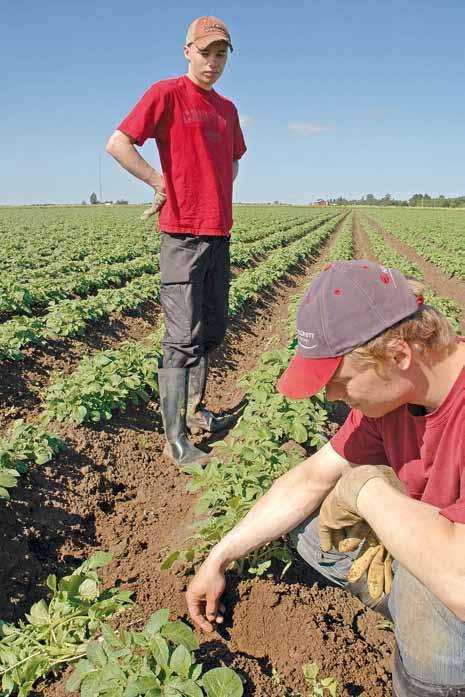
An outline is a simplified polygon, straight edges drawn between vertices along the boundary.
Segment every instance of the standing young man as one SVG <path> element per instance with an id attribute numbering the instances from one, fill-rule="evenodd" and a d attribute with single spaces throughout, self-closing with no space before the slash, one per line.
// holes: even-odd
<path id="1" fill-rule="evenodd" d="M 193 579 L 186 595 L 192 620 L 205 631 L 211 630 L 211 622 L 221 622 L 224 608 L 219 602 L 225 586 L 225 571 L 232 561 L 289 532 L 301 556 L 323 575 L 394 619 L 397 648 L 394 661 L 393 684 L 395 697 L 465 697 L 465 345 L 441 314 L 423 303 L 421 292 L 399 272 L 365 260 L 330 263 L 311 285 L 300 306 L 297 320 L 298 351 L 277 386 L 289 398 L 310 397 L 325 386 L 328 400 L 344 400 L 353 408 L 341 430 L 318 452 L 280 478 L 245 517 L 212 551 Z"/>
<path id="2" fill-rule="evenodd" d="M 164 451 L 176 464 L 205 463 L 208 456 L 187 440 L 187 429 L 213 432 L 227 428 L 231 418 L 217 418 L 203 406 L 208 367 L 208 354 L 222 343 L 227 325 L 230 269 L 229 250 L 229 235 L 232 224 L 232 189 L 239 161 L 246 149 L 235 105 L 212 89 L 224 71 L 229 51 L 233 50 L 230 34 L 225 24 L 215 17 L 205 16 L 195 20 L 189 27 L 184 48 L 189 70 L 185 76 L 154 83 L 110 138 L 106 149 L 126 170 L 152 187 L 155 193 L 153 206 L 142 217 L 148 217 L 159 211 L 161 290 L 160 294 L 165 324 L 163 367 L 158 373 L 160 400 L 167 444 Z M 137 152 L 135 145 L 141 146 L 149 138 L 156 138 L 163 174 L 153 169 Z"/>

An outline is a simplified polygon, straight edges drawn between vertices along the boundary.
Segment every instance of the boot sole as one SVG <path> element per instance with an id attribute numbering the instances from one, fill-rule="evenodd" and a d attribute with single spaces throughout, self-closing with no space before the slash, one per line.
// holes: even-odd
<path id="1" fill-rule="evenodd" d="M 195 464 L 206 465 L 208 462 L 211 456 L 205 453 L 204 455 L 194 460 L 186 461 L 181 463 L 174 458 L 168 445 L 165 446 L 163 450 L 163 455 L 167 457 L 174 465 L 181 466 Z"/>

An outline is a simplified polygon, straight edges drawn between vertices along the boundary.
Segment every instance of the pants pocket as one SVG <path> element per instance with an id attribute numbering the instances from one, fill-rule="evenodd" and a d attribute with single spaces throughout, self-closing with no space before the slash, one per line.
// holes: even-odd
<path id="1" fill-rule="evenodd" d="M 160 299 L 164 314 L 165 336 L 165 341 L 178 344 L 190 344 L 192 332 L 191 328 L 192 326 L 191 309 L 187 300 L 187 284 L 167 284 L 161 286 L 160 295 Z"/>

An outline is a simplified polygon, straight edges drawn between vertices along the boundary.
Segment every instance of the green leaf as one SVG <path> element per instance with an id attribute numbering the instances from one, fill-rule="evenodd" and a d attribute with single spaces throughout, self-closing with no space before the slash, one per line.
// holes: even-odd
<path id="1" fill-rule="evenodd" d="M 96 599 L 99 595 L 99 585 L 95 580 L 91 579 L 86 579 L 79 587 L 79 594 L 82 600 L 88 601 L 92 601 Z"/>
<path id="2" fill-rule="evenodd" d="M 293 424 L 292 433 L 294 440 L 298 443 L 303 443 L 307 441 L 308 437 L 308 433 L 306 428 L 302 424 L 297 422 Z"/>
<path id="3" fill-rule="evenodd" d="M 192 680 L 180 680 L 175 678 L 174 680 L 170 680 L 167 686 L 166 694 L 170 690 L 170 694 L 177 695 L 181 695 L 187 697 L 203 697 L 203 693 L 200 687 Z"/>
<path id="4" fill-rule="evenodd" d="M 177 645 L 182 645 L 189 651 L 195 651 L 199 646 L 196 636 L 192 629 L 184 623 L 180 621 L 168 622 L 163 628 L 162 635 Z"/>
<path id="5" fill-rule="evenodd" d="M 319 667 L 317 663 L 308 663 L 303 666 L 303 673 L 306 680 L 311 682 L 316 680 L 319 672 Z"/>
<path id="6" fill-rule="evenodd" d="M 56 576 L 51 574 L 47 578 L 47 584 L 48 588 L 55 592 L 57 589 L 57 580 Z"/>
<path id="7" fill-rule="evenodd" d="M 180 557 L 181 553 L 180 551 L 175 551 L 175 552 L 168 556 L 163 562 L 160 567 L 160 570 L 165 571 L 165 570 L 169 570 L 175 561 Z"/>
<path id="8" fill-rule="evenodd" d="M 188 679 L 190 667 L 192 663 L 191 654 L 184 646 L 181 645 L 176 648 L 171 657 L 170 662 L 170 666 L 171 670 L 184 679 Z"/>
<path id="9" fill-rule="evenodd" d="M 163 637 L 159 634 L 156 634 L 153 638 L 150 643 L 150 648 L 155 659 L 160 665 L 163 669 L 168 669 L 169 655 L 169 648 L 167 643 Z"/>
<path id="10" fill-rule="evenodd" d="M 95 668 L 102 668 L 106 666 L 107 662 L 107 658 L 103 649 L 100 642 L 92 641 L 87 646 L 86 652 L 89 660 Z"/>
<path id="11" fill-rule="evenodd" d="M 170 610 L 168 609 L 160 609 L 151 615 L 144 629 L 144 634 L 151 635 L 157 634 L 167 623 L 169 618 Z"/>
<path id="12" fill-rule="evenodd" d="M 66 683 L 66 687 L 69 692 L 72 692 L 78 690 L 83 679 L 87 675 L 94 670 L 92 664 L 87 660 L 80 660 L 75 669 Z"/>
<path id="13" fill-rule="evenodd" d="M 88 569 L 93 570 L 103 567 L 107 565 L 111 562 L 112 558 L 112 554 L 108 552 L 101 551 L 97 551 L 92 554 L 89 559 L 87 563 Z"/>
<path id="14" fill-rule="evenodd" d="M 241 697 L 243 694 L 243 686 L 240 678 L 232 669 L 226 668 L 215 668 L 204 674 L 202 681 L 203 686 L 206 693 L 207 697 Z"/>
<path id="15" fill-rule="evenodd" d="M 31 607 L 29 614 L 26 616 L 31 624 L 35 626 L 44 626 L 49 624 L 50 620 L 48 608 L 47 603 L 42 599 Z"/>

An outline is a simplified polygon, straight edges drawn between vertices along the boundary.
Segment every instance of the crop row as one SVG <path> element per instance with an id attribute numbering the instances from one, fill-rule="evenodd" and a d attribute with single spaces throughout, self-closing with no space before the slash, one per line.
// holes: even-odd
<path id="1" fill-rule="evenodd" d="M 343 259 L 348 260 L 353 258 L 355 253 L 353 234 L 353 211 L 343 220 L 336 239 L 326 259 L 326 262 Z"/>
<path id="2" fill-rule="evenodd" d="M 160 287 L 159 268 L 159 254 L 152 261 L 148 260 L 138 266 L 139 271 L 148 271 L 123 287 L 99 290 L 95 295 L 82 299 L 67 299 L 51 303 L 44 315 L 31 317 L 19 316 L 0 324 L 0 359 L 20 360 L 22 349 L 29 345 L 45 345 L 49 340 L 59 336 L 73 337 L 83 334 L 87 326 L 100 320 L 112 313 L 123 313 L 135 309 L 149 298 L 155 301 L 159 300 Z M 269 251 L 306 234 L 323 223 L 319 218 L 311 223 L 307 221 L 284 231 L 275 232 L 262 241 L 247 245 L 237 244 L 231 246 L 231 262 L 238 266 L 244 266 L 252 260 L 263 255 Z M 107 279 L 121 280 L 117 270 L 112 276 L 110 268 Z"/>
<path id="3" fill-rule="evenodd" d="M 131 279 L 142 273 L 151 272 L 151 266 L 157 261 L 160 244 L 158 235 L 154 235 L 135 248 L 124 243 L 124 250 L 115 254 L 114 248 L 105 254 L 98 248 L 93 255 L 87 255 L 84 260 L 78 258 L 66 259 L 51 263 L 47 260 L 46 264 L 34 269 L 28 268 L 18 273 L 6 268 L 5 281 L 0 282 L 0 313 L 29 312 L 36 305 L 45 306 L 51 301 L 72 297 L 73 295 L 84 296 L 95 290 L 113 285 L 119 285 L 122 281 Z M 271 233 L 287 230 L 295 225 L 308 222 L 308 217 L 294 216 L 293 220 L 272 225 L 253 232 L 254 241 Z M 251 240 L 233 237 L 233 244 L 246 243 Z"/>
<path id="4" fill-rule="evenodd" d="M 0 498 L 9 499 L 8 489 L 16 485 L 19 475 L 26 472 L 30 464 L 42 465 L 50 461 L 62 445 L 61 441 L 54 435 L 46 431 L 40 426 L 33 424 L 28 424 L 21 419 L 17 419 L 12 424 L 5 436 L 0 439 Z"/>
<path id="5" fill-rule="evenodd" d="M 448 229 L 433 227 L 428 230 L 424 223 L 413 226 L 404 219 L 397 219 L 381 211 L 372 214 L 373 218 L 387 226 L 387 231 L 395 237 L 413 248 L 421 256 L 435 265 L 443 272 L 450 277 L 454 276 L 460 279 L 465 279 L 465 224 L 463 220 L 455 228 L 449 225 Z M 453 221 L 454 217 L 449 217 L 449 222 Z"/>
<path id="6" fill-rule="evenodd" d="M 398 269 L 407 275 L 420 281 L 424 279 L 423 272 L 416 264 L 394 250 L 390 246 L 371 223 L 367 220 L 364 224 L 364 228 L 371 242 L 373 250 L 379 260 L 387 265 Z M 426 302 L 432 305 L 442 312 L 450 321 L 456 330 L 459 326 L 460 308 L 456 302 L 449 298 L 437 295 L 432 291 L 427 289 L 425 296 Z"/>
<path id="7" fill-rule="evenodd" d="M 47 420 L 72 421 L 80 424 L 85 420 L 99 421 L 103 419 L 108 420 L 116 409 L 122 410 L 128 399 L 137 402 L 148 398 L 146 387 L 157 393 L 155 373 L 161 356 L 162 327 L 160 323 L 156 329 L 147 339 L 147 346 L 136 342 L 126 342 L 118 349 L 99 352 L 82 360 L 70 375 L 56 377 L 45 394 L 45 416 Z M 283 277 L 293 265 L 317 250 L 339 221 L 334 219 L 285 248 L 273 253 L 255 268 L 243 272 L 231 283 L 229 308 L 231 317 L 236 315 L 248 300 L 256 297 L 257 292 Z"/>
<path id="8" fill-rule="evenodd" d="M 93 554 L 70 575 L 59 580 L 52 574 L 47 579 L 47 585 L 52 593 L 49 603 L 42 599 L 31 607 L 25 621 L 21 620 L 17 625 L 2 623 L 0 634 L 0 672 L 3 696 L 8 697 L 14 694 L 25 697 L 32 693 L 38 682 L 52 675 L 56 677 L 70 664 L 75 668 L 66 683 L 67 692 L 80 691 L 81 697 L 109 696 L 168 695 L 183 697 L 241 697 L 244 689 L 240 678 L 231 668 L 214 668 L 204 673 L 202 665 L 197 663 L 194 653 L 199 647 L 194 631 L 182 621 L 169 621 L 169 610 L 164 608 L 153 612 L 142 631 L 111 628 L 107 621 L 133 607 L 132 592 L 118 588 L 102 589 L 97 570 L 109 563 L 112 554 L 99 551 Z"/>

